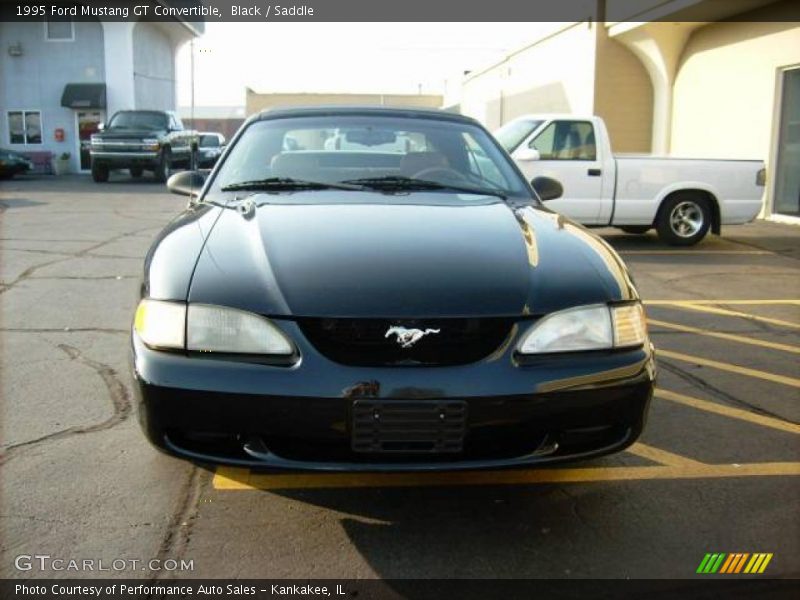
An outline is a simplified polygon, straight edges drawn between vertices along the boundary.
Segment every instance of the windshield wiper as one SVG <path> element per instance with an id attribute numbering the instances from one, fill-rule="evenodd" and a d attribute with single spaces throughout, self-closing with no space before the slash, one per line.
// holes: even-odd
<path id="1" fill-rule="evenodd" d="M 487 188 L 479 188 L 454 184 L 449 184 L 433 181 L 417 179 L 403 176 L 384 176 L 386 177 L 364 178 L 343 181 L 342 183 L 357 185 L 384 191 L 442 190 L 446 190 L 463 193 L 481 195 L 490 195 L 505 200 L 506 194 L 498 190 Z"/>
<path id="2" fill-rule="evenodd" d="M 335 189 L 353 191 L 364 191 L 364 187 L 357 185 L 349 185 L 346 183 L 333 183 L 310 181 L 284 177 L 271 177 L 263 179 L 236 182 L 223 187 L 221 191 L 280 191 L 303 190 L 320 190 Z"/>

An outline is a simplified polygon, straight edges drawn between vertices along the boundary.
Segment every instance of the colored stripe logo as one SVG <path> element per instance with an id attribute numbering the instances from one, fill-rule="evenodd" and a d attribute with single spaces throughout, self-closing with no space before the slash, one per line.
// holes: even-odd
<path id="1" fill-rule="evenodd" d="M 764 573 L 767 566 L 773 557 L 773 553 L 706 553 L 696 571 L 699 574 L 757 574 Z"/>

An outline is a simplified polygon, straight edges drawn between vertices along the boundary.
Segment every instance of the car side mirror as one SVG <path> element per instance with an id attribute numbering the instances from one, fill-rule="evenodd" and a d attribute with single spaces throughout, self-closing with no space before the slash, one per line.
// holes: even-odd
<path id="1" fill-rule="evenodd" d="M 171 176 L 168 180 L 166 185 L 170 192 L 179 195 L 187 196 L 193 199 L 198 197 L 200 192 L 206 181 L 207 174 L 200 171 L 181 171 Z"/>
<path id="2" fill-rule="evenodd" d="M 528 147 L 523 147 L 513 154 L 513 159 L 520 161 L 537 161 L 541 159 L 541 155 L 537 149 Z"/>
<path id="3" fill-rule="evenodd" d="M 97 124 L 97 131 L 103 131 L 106 127 L 105 123 L 103 122 L 101 122 Z"/>
<path id="4" fill-rule="evenodd" d="M 557 199 L 563 196 L 563 187 L 560 182 L 552 178 L 541 176 L 533 179 L 531 182 L 532 187 L 539 197 L 541 201 L 545 202 L 546 201 Z"/>

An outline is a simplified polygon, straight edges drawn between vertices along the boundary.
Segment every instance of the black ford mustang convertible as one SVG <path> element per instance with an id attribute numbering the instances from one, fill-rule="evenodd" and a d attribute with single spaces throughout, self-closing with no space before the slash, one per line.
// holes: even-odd
<path id="1" fill-rule="evenodd" d="M 143 428 L 151 442 L 167 452 L 200 462 L 270 468 L 378 471 L 487 468 L 544 464 L 617 452 L 634 442 L 642 431 L 655 380 L 654 358 L 638 293 L 622 260 L 604 241 L 541 204 L 561 194 L 559 182 L 541 177 L 529 184 L 486 130 L 470 118 L 436 111 L 342 107 L 277 110 L 253 117 L 244 125 L 209 176 L 196 172 L 177 173 L 169 181 L 170 190 L 192 196 L 188 208 L 159 235 L 147 256 L 142 291 L 132 330 L 133 367 Z"/>

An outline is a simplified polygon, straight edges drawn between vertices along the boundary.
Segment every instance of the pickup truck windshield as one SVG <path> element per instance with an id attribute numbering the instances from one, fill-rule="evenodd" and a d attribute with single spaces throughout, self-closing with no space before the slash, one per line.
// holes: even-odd
<path id="1" fill-rule="evenodd" d="M 510 153 L 514 151 L 521 142 L 542 123 L 542 121 L 532 120 L 514 120 L 504 125 L 494 132 L 494 136 L 505 150 Z"/>
<path id="2" fill-rule="evenodd" d="M 389 195 L 412 197 L 418 191 L 441 193 L 443 201 L 460 203 L 486 201 L 486 197 L 530 196 L 529 190 L 512 165 L 482 128 L 467 123 L 431 118 L 334 114 L 271 119 L 254 122 L 246 129 L 229 153 L 215 181 L 218 190 L 257 190 L 260 181 L 264 183 L 264 191 L 292 190 L 303 184 L 304 189 L 348 189 L 354 191 L 380 191 Z M 358 201 L 357 195 L 350 194 L 347 201 Z"/>
<path id="3" fill-rule="evenodd" d="M 120 112 L 114 115 L 109 124 L 109 128 L 120 129 L 143 130 L 166 130 L 168 120 L 166 114 L 153 111 L 132 111 L 130 112 Z"/>

